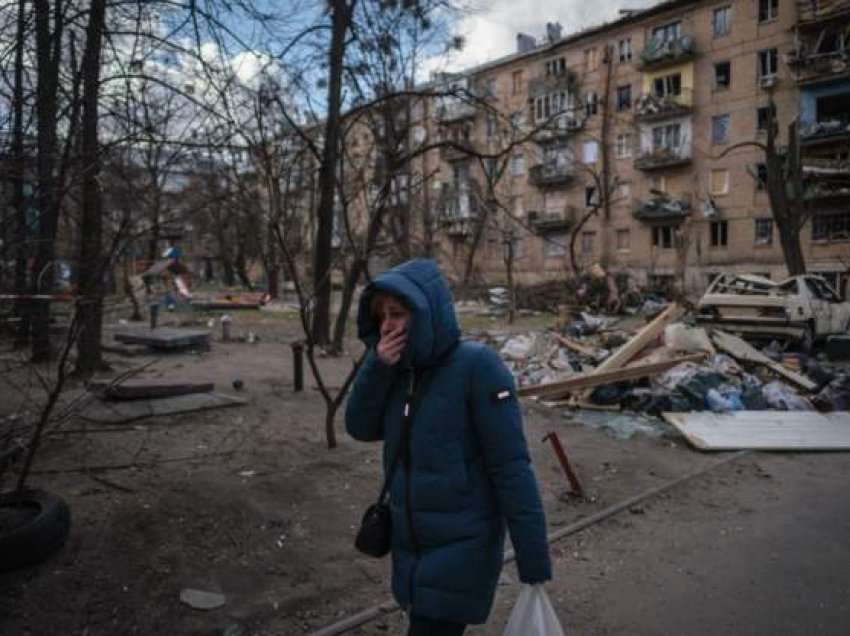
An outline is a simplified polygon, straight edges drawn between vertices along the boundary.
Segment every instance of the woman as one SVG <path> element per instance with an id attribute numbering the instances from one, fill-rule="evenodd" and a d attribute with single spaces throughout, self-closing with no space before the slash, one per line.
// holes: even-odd
<path id="1" fill-rule="evenodd" d="M 410 636 L 462 634 L 467 624 L 484 624 L 489 614 L 502 565 L 506 525 L 515 549 L 520 581 L 536 585 L 551 578 L 545 519 L 523 432 L 513 378 L 496 353 L 481 343 L 462 342 L 449 288 L 434 261 L 414 260 L 392 269 L 375 279 L 361 295 L 357 332 L 369 349 L 346 406 L 346 429 L 356 440 L 384 442 L 383 455 L 385 472 L 401 449 L 391 485 L 393 594 L 410 616 Z M 404 409 L 410 394 L 413 413 L 405 427 Z"/>

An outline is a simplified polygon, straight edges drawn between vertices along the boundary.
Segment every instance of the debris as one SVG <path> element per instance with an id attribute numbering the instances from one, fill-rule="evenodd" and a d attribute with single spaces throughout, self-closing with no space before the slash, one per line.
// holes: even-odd
<path id="1" fill-rule="evenodd" d="M 226 603 L 226 597 L 221 593 L 186 588 L 180 591 L 180 598 L 181 602 L 195 609 L 207 611 L 221 607 Z"/>
<path id="2" fill-rule="evenodd" d="M 681 431 L 693 446 L 702 450 L 728 450 L 747 449 L 770 450 L 850 450 L 850 413 L 842 412 L 824 414 L 813 412 L 739 411 L 723 414 L 706 412 L 690 413 L 663 413 L 664 419 Z"/>
<path id="3" fill-rule="evenodd" d="M 716 350 L 709 339 L 704 329 L 697 327 L 689 327 L 682 323 L 669 324 L 665 327 L 663 341 L 665 346 L 677 351 L 693 352 L 700 351 L 704 351 L 710 354 L 715 354 Z"/>
<path id="4" fill-rule="evenodd" d="M 825 349 L 827 356 L 830 361 L 850 360 L 850 335 L 832 335 L 827 338 L 827 345 Z"/>
<path id="5" fill-rule="evenodd" d="M 520 334 L 508 340 L 500 350 L 501 357 L 511 360 L 520 361 L 528 359 L 535 341 L 529 336 Z"/>
<path id="6" fill-rule="evenodd" d="M 578 374 L 566 380 L 533 386 L 521 387 L 517 393 L 521 396 L 542 396 L 550 398 L 556 398 L 572 392 L 615 382 L 638 379 L 657 374 L 685 362 L 704 359 L 701 354 L 693 354 L 671 360 L 633 366 L 599 373 L 598 369 L 594 372 L 583 374 Z"/>
<path id="7" fill-rule="evenodd" d="M 131 400 L 164 398 L 196 393 L 206 393 L 214 390 L 214 383 L 175 383 L 167 381 L 146 381 L 128 380 L 116 384 L 109 381 L 93 381 L 88 383 L 87 388 L 92 392 L 97 394 L 104 399 L 113 400 Z"/>
<path id="8" fill-rule="evenodd" d="M 815 406 L 822 411 L 843 411 L 850 410 L 850 375 L 843 374 L 836 377 L 827 384 L 812 400 Z"/>
<path id="9" fill-rule="evenodd" d="M 713 339 L 718 348 L 728 353 L 740 361 L 751 362 L 765 366 L 771 370 L 809 392 L 816 390 L 817 385 L 807 378 L 773 361 L 740 338 L 721 331 L 714 331 Z"/>
<path id="10" fill-rule="evenodd" d="M 780 382 L 775 381 L 765 385 L 762 389 L 762 393 L 767 404 L 774 409 L 785 411 L 803 411 L 814 410 L 812 403 L 798 394 L 786 385 Z"/>
<path id="11" fill-rule="evenodd" d="M 742 399 L 740 390 L 732 385 L 726 384 L 719 387 L 710 389 L 706 395 L 706 402 L 710 409 L 715 412 L 740 411 L 745 409 Z"/>
<path id="12" fill-rule="evenodd" d="M 597 349 L 582 344 L 576 341 L 557 334 L 554 336 L 560 344 L 578 353 L 591 358 L 595 358 L 599 353 Z"/>

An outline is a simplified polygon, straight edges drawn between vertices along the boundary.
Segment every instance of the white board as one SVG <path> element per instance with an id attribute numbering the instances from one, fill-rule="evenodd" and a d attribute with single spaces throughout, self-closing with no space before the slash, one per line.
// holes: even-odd
<path id="1" fill-rule="evenodd" d="M 664 419 L 678 429 L 692 445 L 701 450 L 731 450 L 746 449 L 769 450 L 850 450 L 850 415 L 847 411 L 828 413 L 821 413 L 810 411 L 738 411 L 726 413 L 700 412 L 682 413 L 663 413 Z"/>

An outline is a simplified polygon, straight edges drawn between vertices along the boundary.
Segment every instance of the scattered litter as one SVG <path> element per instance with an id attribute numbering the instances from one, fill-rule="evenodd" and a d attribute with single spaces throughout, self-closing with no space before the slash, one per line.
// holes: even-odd
<path id="1" fill-rule="evenodd" d="M 769 406 L 775 409 L 785 411 L 804 411 L 815 410 L 811 402 L 805 398 L 801 396 L 788 386 L 778 381 L 774 381 L 765 385 L 762 390 L 765 400 Z"/>

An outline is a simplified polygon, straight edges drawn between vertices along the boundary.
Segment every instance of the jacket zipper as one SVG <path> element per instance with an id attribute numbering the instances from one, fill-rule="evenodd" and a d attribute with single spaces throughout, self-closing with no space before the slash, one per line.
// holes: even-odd
<path id="1" fill-rule="evenodd" d="M 405 418 L 407 419 L 407 425 L 404 434 L 404 440 L 405 446 L 404 451 L 406 503 L 406 513 L 409 533 L 415 556 L 414 563 L 411 569 L 409 584 L 409 602 L 412 609 L 415 584 L 415 575 L 420 555 L 420 546 L 416 534 L 414 522 L 411 479 L 412 473 L 412 428 L 414 413 L 414 404 L 415 392 L 418 378 L 415 370 L 411 370 L 411 378 L 406 408 Z"/>

